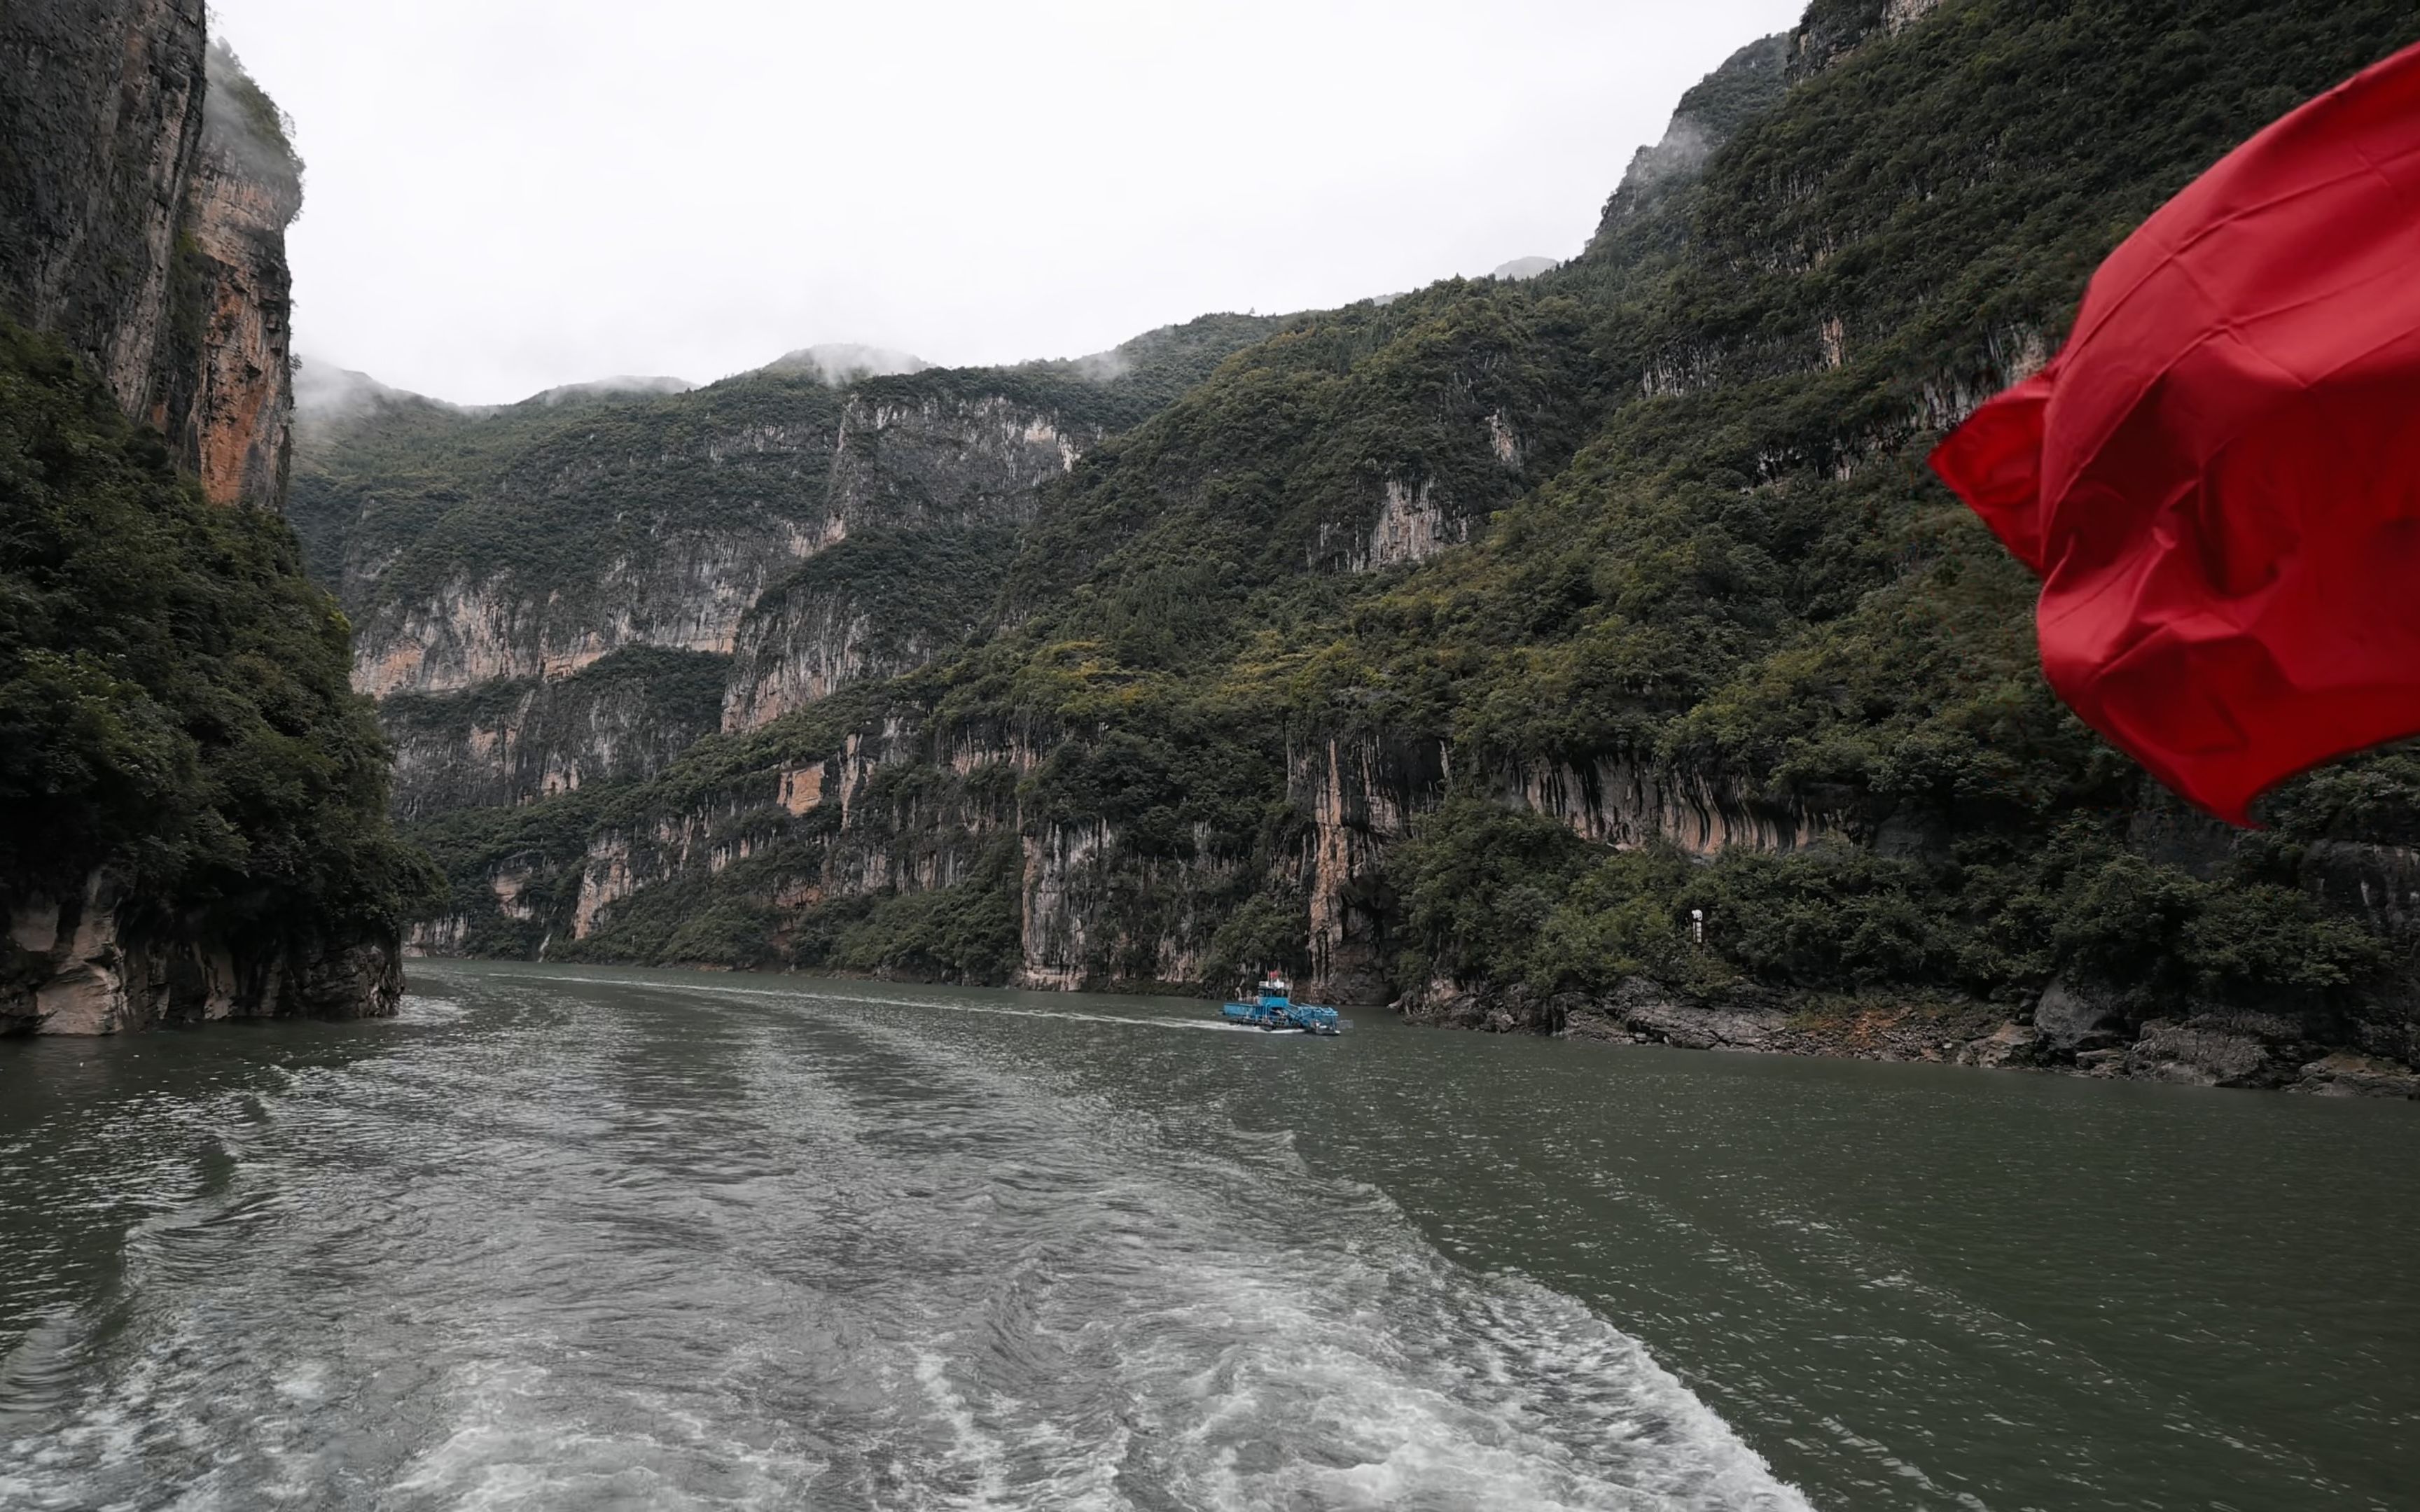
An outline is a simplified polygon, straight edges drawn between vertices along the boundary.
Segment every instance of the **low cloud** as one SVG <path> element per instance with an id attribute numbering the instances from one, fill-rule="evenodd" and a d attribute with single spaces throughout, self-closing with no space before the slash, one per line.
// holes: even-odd
<path id="1" fill-rule="evenodd" d="M 827 384 L 835 388 L 863 378 L 908 375 L 923 371 L 934 365 L 911 354 L 861 344 L 822 344 L 790 352 L 766 366 L 765 371 L 779 373 L 813 373 Z"/>
<path id="2" fill-rule="evenodd" d="M 688 380 L 673 377 L 615 376 L 597 379 L 557 386 L 539 393 L 524 402 L 551 407 L 583 401 L 626 397 L 645 397 L 675 394 L 690 391 L 698 386 Z"/>

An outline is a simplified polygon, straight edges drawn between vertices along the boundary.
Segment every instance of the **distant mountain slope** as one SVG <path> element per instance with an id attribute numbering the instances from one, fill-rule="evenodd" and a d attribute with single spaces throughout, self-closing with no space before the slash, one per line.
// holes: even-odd
<path id="1" fill-rule="evenodd" d="M 1140 337 L 1099 357 L 997 369 L 941 370 L 864 348 L 810 348 L 761 370 L 686 393 L 597 392 L 567 403 L 559 391 L 505 408 L 468 409 L 331 377 L 324 406 L 303 411 L 292 513 L 319 576 L 339 591 L 358 628 L 356 685 L 387 701 L 404 813 L 520 800 L 592 782 L 649 776 L 691 741 L 727 722 L 743 729 L 849 683 L 912 670 L 986 627 L 996 584 L 1039 489 L 1105 435 L 1140 421 L 1279 320 L 1213 316 Z M 729 683 L 717 700 L 695 695 L 716 680 Z"/>
<path id="2" fill-rule="evenodd" d="M 982 613 L 868 618 L 937 632 L 908 674 L 810 683 L 777 717 L 731 721 L 645 783 L 443 817 L 426 829 L 454 875 L 455 905 L 422 936 L 430 948 L 861 969 L 1056 985 L 1207 981 L 1264 963 L 1315 978 L 1319 991 L 1475 1026 L 2026 1063 L 2244 1085 L 2363 1085 L 2357 1057 L 2420 1056 L 2411 966 L 2417 766 L 2390 753 L 2315 776 L 2274 799 L 2271 833 L 2239 838 L 2177 808 L 2053 702 L 2033 665 L 2027 579 L 1920 467 L 1941 431 L 2056 347 L 2089 269 L 2162 199 L 2274 116 L 2420 34 L 2408 6 L 2366 0 L 2283 8 L 2232 0 L 2089 7 L 1985 0 L 1818 0 L 1793 35 L 1748 46 L 1683 100 L 1665 142 L 1639 156 L 1582 256 L 1534 280 L 1461 282 L 1289 322 L 1147 418 L 1112 424 L 939 599 Z"/>

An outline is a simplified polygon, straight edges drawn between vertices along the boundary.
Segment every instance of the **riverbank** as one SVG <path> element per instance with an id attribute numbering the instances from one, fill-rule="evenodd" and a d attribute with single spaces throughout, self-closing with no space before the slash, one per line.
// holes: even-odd
<path id="1" fill-rule="evenodd" d="M 2055 982 L 2028 1005 L 1993 1003 L 1951 993 L 1909 989 L 1857 995 L 1811 994 L 1741 982 L 1698 992 L 1632 977 L 1608 995 L 1426 982 L 1388 1005 L 1342 1004 L 1348 1011 L 1390 1012 L 1421 1026 L 1582 1041 L 1902 1063 L 1922 1063 L 2178 1085 L 2420 1101 L 2420 1024 L 2407 1024 L 2402 1043 L 2367 1043 L 2375 1026 L 2354 1027 L 2328 1011 L 2261 1011 L 2211 1006 L 2144 1016 L 2115 1000 Z M 1065 990 L 1147 997 L 1216 998 L 1217 991 L 1199 983 L 1123 980 Z M 836 982 L 899 982 L 928 986 L 998 986 L 1001 983 L 954 983 L 911 973 L 821 969 L 760 974 Z M 717 963 L 670 968 L 753 977 Z M 612 962 L 575 964 L 612 970 Z M 420 955 L 417 960 L 477 959 Z"/>
<path id="2" fill-rule="evenodd" d="M 2068 1075 L 2341 1096 L 2420 1099 L 2420 1073 L 2409 1063 L 2410 1046 L 2347 1045 L 2328 1035 L 2325 1016 L 2210 1008 L 2133 1021 L 2122 1006 L 2055 982 L 2031 1005 L 2017 1009 L 1949 994 L 1900 993 L 1853 996 L 1801 994 L 1745 984 L 1694 993 L 1635 977 L 1608 995 L 1535 993 L 1526 989 L 1477 990 L 1430 983 L 1389 1006 L 1412 1023 L 1464 1029 L 1704 1049 L 2031 1071 Z"/>

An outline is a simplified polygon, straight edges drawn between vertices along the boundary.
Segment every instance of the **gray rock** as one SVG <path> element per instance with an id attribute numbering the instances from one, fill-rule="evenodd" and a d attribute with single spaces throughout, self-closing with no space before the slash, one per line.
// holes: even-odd
<path id="1" fill-rule="evenodd" d="M 1559 1037 L 1566 1039 L 1622 1042 L 1644 1039 L 1643 1035 L 1636 1034 L 1618 1019 L 1591 1007 L 1573 1011 L 1567 1013 Z"/>
<path id="2" fill-rule="evenodd" d="M 2282 1062 L 2261 1036 L 2220 1023 L 2197 1020 L 2155 1020 L 2148 1024 L 2124 1056 L 2125 1074 L 2135 1078 L 2207 1087 L 2274 1087 L 2288 1079 L 2295 1068 Z"/>
<path id="3" fill-rule="evenodd" d="M 2063 976 L 2053 980 L 2044 991 L 2034 1011 L 2033 1026 L 2044 1042 L 2055 1050 L 2070 1053 L 2114 1048 L 2124 1043 L 2125 1016 L 2109 998 L 2073 985 Z"/>
<path id="4" fill-rule="evenodd" d="M 1962 1063 L 1994 1069 L 2026 1068 L 2043 1065 L 2049 1060 L 2050 1046 L 2037 1028 L 2011 1022 L 2004 1024 L 1989 1037 L 1970 1042 L 1958 1057 Z"/>
<path id="5" fill-rule="evenodd" d="M 1749 997 L 1736 995 L 1724 1000 L 1699 1001 L 1685 997 L 1643 978 L 1631 978 L 1620 984 L 1609 1006 L 1632 1033 L 1643 1033 L 1652 1040 L 1684 1048 L 1768 1049 L 1784 1026 L 1787 1015 Z"/>
<path id="6" fill-rule="evenodd" d="M 2364 1096 L 2420 1100 L 2420 1072 L 2398 1062 L 2340 1051 L 2303 1066 L 2300 1078 L 2288 1090 L 2324 1096 Z"/>

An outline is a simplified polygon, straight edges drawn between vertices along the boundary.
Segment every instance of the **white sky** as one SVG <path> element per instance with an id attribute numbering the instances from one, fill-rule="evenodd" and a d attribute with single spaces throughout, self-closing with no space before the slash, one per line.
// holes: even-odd
<path id="1" fill-rule="evenodd" d="M 308 168 L 306 210 L 291 234 L 302 353 L 461 403 L 510 401 L 559 383 L 633 372 L 709 380 L 818 342 L 866 342 L 954 365 L 1078 355 L 1207 311 L 1318 308 L 1581 247 L 1634 149 L 1658 137 L 1679 94 L 1742 44 L 1794 23 L 1800 0 L 212 0 L 213 26 L 294 118 Z"/>

